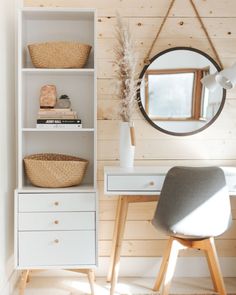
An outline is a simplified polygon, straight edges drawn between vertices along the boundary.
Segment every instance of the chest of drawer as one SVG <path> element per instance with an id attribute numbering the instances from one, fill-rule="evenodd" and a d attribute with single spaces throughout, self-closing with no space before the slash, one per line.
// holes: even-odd
<path id="1" fill-rule="evenodd" d="M 54 231 L 59 230 L 95 230 L 95 212 L 51 212 L 49 213 L 19 213 L 18 218 L 18 230 L 23 231 L 46 231 L 50 230 Z"/>
<path id="2" fill-rule="evenodd" d="M 94 265 L 96 260 L 95 255 L 95 231 L 50 231 L 46 232 L 18 232 L 19 244 L 19 259 L 18 263 L 21 267 L 40 266 L 60 266 L 65 265 L 69 266 L 72 265 Z"/>
<path id="3" fill-rule="evenodd" d="M 96 193 L 74 193 L 62 194 L 51 193 L 47 194 L 18 194 L 18 212 L 52 212 L 73 211 L 95 211 L 96 205 Z"/>
<path id="4" fill-rule="evenodd" d="M 141 191 L 139 192 L 145 191 L 143 192 L 152 191 L 160 191 L 162 187 L 164 180 L 165 176 L 149 175 L 108 175 L 107 178 L 107 191 Z"/>

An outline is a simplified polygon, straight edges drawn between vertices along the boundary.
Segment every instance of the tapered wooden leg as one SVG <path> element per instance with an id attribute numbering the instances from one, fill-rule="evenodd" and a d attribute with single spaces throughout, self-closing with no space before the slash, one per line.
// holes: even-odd
<path id="1" fill-rule="evenodd" d="M 215 238 L 211 238 L 207 240 L 208 242 L 208 248 L 207 250 L 209 259 L 209 263 L 211 266 L 212 271 L 213 275 L 217 290 L 220 295 L 227 295 L 224 283 L 222 274 L 220 268 L 219 262 L 215 246 L 214 239 Z"/>
<path id="2" fill-rule="evenodd" d="M 24 295 L 26 285 L 29 273 L 29 270 L 24 270 L 21 275 L 20 281 L 19 284 L 19 295 Z"/>
<path id="3" fill-rule="evenodd" d="M 184 249 L 187 247 L 180 242 L 183 242 L 178 240 L 180 239 L 177 239 L 173 238 L 168 262 L 164 279 L 161 292 L 161 295 L 168 295 L 169 293 L 171 283 L 174 273 L 178 255 L 179 250 Z"/>
<path id="4" fill-rule="evenodd" d="M 120 211 L 119 222 L 117 228 L 117 236 L 115 248 L 114 257 L 114 261 L 112 270 L 111 287 L 110 291 L 110 295 L 113 295 L 115 291 L 115 289 L 117 282 L 120 264 L 120 258 L 121 248 L 124 232 L 126 219 L 127 215 L 128 207 L 128 201 L 126 196 L 122 196 L 121 198 Z"/>
<path id="5" fill-rule="evenodd" d="M 221 272 L 218 258 L 213 237 L 210 238 L 198 241 L 193 241 L 192 244 L 192 248 L 198 248 L 205 251 L 207 255 L 207 259 L 214 287 L 216 290 L 220 295 L 227 295 L 224 283 L 222 274 Z"/>
<path id="6" fill-rule="evenodd" d="M 170 238 L 168 241 L 167 247 L 163 256 L 162 261 L 158 275 L 153 288 L 153 291 L 159 291 L 164 277 L 165 275 L 166 270 L 170 254 L 172 244 L 173 240 L 173 238 Z"/>
<path id="7" fill-rule="evenodd" d="M 95 291 L 94 286 L 95 279 L 94 270 L 92 269 L 65 269 L 68 271 L 80 273 L 83 273 L 87 275 L 88 277 L 89 282 L 90 286 L 91 292 L 92 295 L 95 295 Z"/>
<path id="8" fill-rule="evenodd" d="M 95 278 L 94 271 L 93 269 L 89 269 L 88 272 L 88 278 L 90 286 L 91 292 L 92 295 L 95 295 L 94 284 Z"/>
<path id="9" fill-rule="evenodd" d="M 207 259 L 208 266 L 210 273 L 213 285 L 214 291 L 217 292 L 218 288 L 217 289 L 216 279 L 214 275 L 214 270 L 213 272 L 212 266 L 210 260 L 208 251 L 205 250 L 206 259 Z"/>
<path id="10" fill-rule="evenodd" d="M 108 272 L 107 278 L 107 282 L 109 282 L 111 281 L 112 273 L 114 262 L 115 250 L 117 241 L 118 227 L 120 216 L 121 201 L 121 197 L 120 196 L 117 203 L 116 214 L 114 229 L 112 243 L 112 247 L 110 257 L 110 262 Z"/>

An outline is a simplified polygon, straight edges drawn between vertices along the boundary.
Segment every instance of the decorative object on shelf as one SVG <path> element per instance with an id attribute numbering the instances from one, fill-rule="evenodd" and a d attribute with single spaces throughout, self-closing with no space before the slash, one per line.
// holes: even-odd
<path id="1" fill-rule="evenodd" d="M 83 68 L 88 60 L 90 52 L 92 47 L 90 45 L 77 42 L 72 42 L 61 41 L 57 42 L 53 42 L 37 43 L 28 45 L 29 51 L 33 65 L 37 68 Z"/>
<path id="2" fill-rule="evenodd" d="M 72 111 L 71 106 L 70 98 L 65 94 L 60 96 L 60 98 L 55 100 L 56 94 L 56 87 L 52 85 L 47 85 L 42 87 L 41 91 L 40 104 L 40 109 L 38 113 L 37 121 L 36 126 L 37 128 L 46 129 L 55 128 L 74 129 L 82 128 L 82 124 L 81 119 L 78 119 L 77 111 Z M 53 103 L 51 103 L 51 97 L 52 87 L 55 88 L 53 99 Z"/>
<path id="3" fill-rule="evenodd" d="M 60 109 L 64 109 L 69 108 L 71 107 L 71 103 L 70 99 L 68 95 L 64 94 L 65 95 L 61 95 L 57 101 L 56 104 L 56 108 Z"/>
<path id="4" fill-rule="evenodd" d="M 28 178 L 33 185 L 40 187 L 53 188 L 68 187 L 78 185 L 82 182 L 88 165 L 88 160 L 68 155 L 49 153 L 43 153 L 41 154 L 36 154 L 27 156 L 23 159 L 24 163 L 25 171 Z"/>
<path id="5" fill-rule="evenodd" d="M 130 32 L 127 24 L 125 24 L 119 14 L 117 14 L 117 19 L 116 36 L 117 44 L 114 50 L 115 54 L 115 59 L 114 63 L 116 68 L 116 78 L 118 86 L 117 88 L 118 96 L 121 101 L 120 106 L 120 110 L 119 114 L 122 121 L 120 125 L 120 166 L 125 167 L 133 167 L 134 159 L 135 145 L 134 126 L 132 120 L 132 116 L 136 108 L 137 102 L 136 96 L 138 91 L 139 87 L 138 79 L 136 79 L 137 74 L 136 71 L 138 60 L 137 56 L 134 50 L 134 46 L 132 41 Z"/>
<path id="6" fill-rule="evenodd" d="M 56 90 L 56 86 L 54 85 L 45 85 L 41 88 L 40 93 L 40 108 L 53 108 L 55 106 L 56 102 L 56 97 L 57 95 Z"/>

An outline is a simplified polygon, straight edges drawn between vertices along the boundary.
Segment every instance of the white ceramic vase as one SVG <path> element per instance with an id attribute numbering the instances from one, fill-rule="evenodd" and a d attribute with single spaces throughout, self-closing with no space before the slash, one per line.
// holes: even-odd
<path id="1" fill-rule="evenodd" d="M 132 125 L 132 123 L 128 122 L 121 122 L 120 125 L 120 144 L 119 148 L 120 154 L 120 166 L 130 168 L 128 167 L 133 167 L 134 163 L 134 160 L 135 146 L 131 144 L 131 137 L 130 128 Z"/>

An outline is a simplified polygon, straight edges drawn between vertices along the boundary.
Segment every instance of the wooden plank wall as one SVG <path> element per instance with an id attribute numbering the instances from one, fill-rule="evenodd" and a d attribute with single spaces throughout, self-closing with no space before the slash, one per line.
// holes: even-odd
<path id="1" fill-rule="evenodd" d="M 103 169 L 104 165 L 118 164 L 118 142 L 119 120 L 118 115 L 119 102 L 114 91 L 115 84 L 114 80 L 113 49 L 115 45 L 114 33 L 115 15 L 117 9 L 129 24 L 139 54 L 141 71 L 143 59 L 158 29 L 169 4 L 170 0 L 59 0 L 24 0 L 25 6 L 74 7 L 96 7 L 98 12 L 97 27 L 97 37 L 98 51 L 97 55 L 98 73 L 98 183 L 100 195 L 100 213 L 99 248 L 100 256 L 109 256 L 112 236 L 117 198 L 109 198 L 103 195 Z M 141 165 L 236 165 L 236 89 L 227 92 L 227 100 L 222 113 L 215 123 L 206 130 L 193 136 L 183 137 L 174 137 L 161 133 L 146 123 L 139 111 L 135 113 L 134 117 L 137 141 L 136 156 L 136 164 Z M 236 0 L 194 0 L 224 65 L 229 66 L 236 61 Z M 166 243 L 166 237 L 155 231 L 150 223 L 156 204 L 152 203 L 131 205 L 128 215 L 128 221 L 125 236 L 125 240 L 122 255 L 127 256 L 161 256 Z M 153 51 L 154 54 L 164 49 L 175 46 L 191 46 L 202 50 L 213 56 L 213 54 L 190 5 L 188 0 L 176 0 L 169 19 Z M 235 219 L 233 225 L 225 235 L 217 239 L 217 248 L 221 256 L 236 256 L 236 221 Z M 232 206 L 234 217 L 236 219 L 236 200 L 232 200 Z M 182 255 L 200 255 L 196 252 L 189 252 Z"/>

